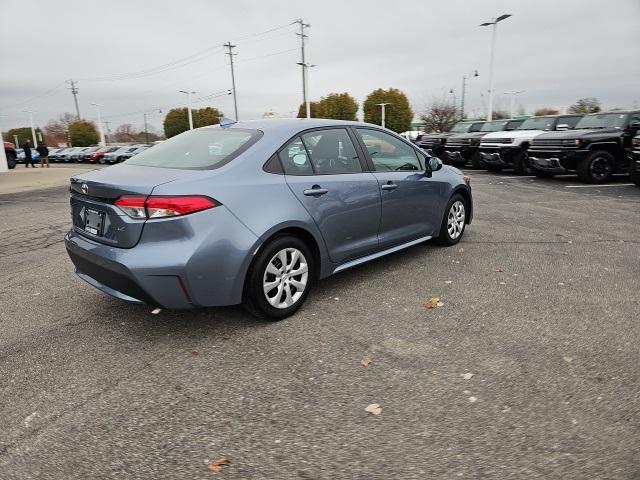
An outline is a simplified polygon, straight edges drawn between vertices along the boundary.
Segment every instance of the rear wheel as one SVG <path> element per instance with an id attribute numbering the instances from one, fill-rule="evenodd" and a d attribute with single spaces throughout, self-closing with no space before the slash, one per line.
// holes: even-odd
<path id="1" fill-rule="evenodd" d="M 16 165 L 16 154 L 13 152 L 9 151 L 5 151 L 6 155 L 8 169 L 14 169 Z"/>
<path id="2" fill-rule="evenodd" d="M 449 246 L 457 244 L 462 237 L 465 229 L 467 216 L 467 207 L 465 199 L 459 194 L 454 194 L 447 204 L 441 226 L 440 233 L 435 242 L 445 246 Z"/>
<path id="3" fill-rule="evenodd" d="M 614 160 L 613 156 L 609 153 L 605 151 L 596 151 L 591 154 L 585 159 L 578 164 L 578 176 L 581 181 L 594 184 L 603 183 L 609 180 L 613 172 Z"/>
<path id="4" fill-rule="evenodd" d="M 278 320 L 286 318 L 294 313 L 302 306 L 309 292 L 315 272 L 312 253 L 306 244 L 296 236 L 284 235 L 275 238 L 266 245 L 254 260 L 247 276 L 243 298 L 243 305 L 252 315 L 269 320 Z"/>

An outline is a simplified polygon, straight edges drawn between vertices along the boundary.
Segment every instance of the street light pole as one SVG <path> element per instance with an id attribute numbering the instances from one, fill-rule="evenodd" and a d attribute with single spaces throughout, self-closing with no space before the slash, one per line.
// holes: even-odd
<path id="1" fill-rule="evenodd" d="M 103 105 L 96 103 L 91 103 L 91 105 L 95 106 L 97 111 L 97 121 L 100 139 L 100 146 L 104 147 L 106 144 L 105 137 L 102 126 L 101 116 L 101 112 L 100 107 Z"/>
<path id="2" fill-rule="evenodd" d="M 461 106 L 461 120 L 464 120 L 465 116 L 464 111 L 465 106 L 466 86 L 466 82 L 469 78 L 467 75 L 463 75 L 462 82 Z M 471 76 L 472 77 L 474 78 L 479 76 L 479 75 L 476 69 Z"/>
<path id="3" fill-rule="evenodd" d="M 505 95 L 511 95 L 510 104 L 510 118 L 514 118 L 515 103 L 516 97 L 517 95 L 525 92 L 524 90 L 522 91 L 521 91 L 504 92 Z"/>
<path id="4" fill-rule="evenodd" d="M 193 130 L 193 122 L 191 106 L 191 95 L 197 93 L 194 91 L 188 91 L 180 90 L 179 93 L 183 93 L 187 95 L 187 102 L 188 114 L 189 126 L 190 130 Z"/>
<path id="5" fill-rule="evenodd" d="M 33 141 L 33 147 L 36 148 L 38 147 L 38 144 L 35 131 L 33 119 L 33 115 L 34 111 L 28 110 L 30 111 L 23 111 L 23 113 L 27 113 L 29 114 L 30 124 Z"/>
<path id="6" fill-rule="evenodd" d="M 385 126 L 385 121 L 386 105 L 391 105 L 391 103 L 379 103 L 381 104 L 376 104 L 376 105 L 381 107 L 381 125 L 383 128 L 387 128 Z"/>
<path id="7" fill-rule="evenodd" d="M 492 22 L 485 22 L 479 26 L 492 26 L 492 31 L 491 50 L 490 61 L 489 84 L 489 103 L 488 107 L 487 120 L 492 121 L 493 109 L 493 70 L 494 66 L 495 44 L 496 40 L 497 24 L 501 21 L 513 16 L 509 14 L 504 14 L 494 19 Z"/>

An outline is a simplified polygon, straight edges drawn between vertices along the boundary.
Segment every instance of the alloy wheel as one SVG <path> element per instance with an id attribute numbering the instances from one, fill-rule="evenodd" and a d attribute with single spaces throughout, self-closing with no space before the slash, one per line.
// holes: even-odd
<path id="1" fill-rule="evenodd" d="M 602 181 L 606 179 L 610 175 L 611 169 L 610 163 L 608 159 L 604 157 L 596 157 L 591 163 L 589 167 L 590 172 L 593 179 L 597 181 Z"/>
<path id="2" fill-rule="evenodd" d="M 465 219 L 465 209 L 464 205 L 461 201 L 457 200 L 451 206 L 449 213 L 448 212 L 447 228 L 450 238 L 453 240 L 457 239 L 462 233 L 464 229 Z"/>
<path id="3" fill-rule="evenodd" d="M 295 248 L 285 248 L 276 253 L 269 261 L 263 275 L 263 291 L 266 299 L 271 306 L 280 309 L 288 308 L 295 304 L 302 296 L 308 284 L 309 267 L 306 259 L 303 253 L 299 250 Z"/>

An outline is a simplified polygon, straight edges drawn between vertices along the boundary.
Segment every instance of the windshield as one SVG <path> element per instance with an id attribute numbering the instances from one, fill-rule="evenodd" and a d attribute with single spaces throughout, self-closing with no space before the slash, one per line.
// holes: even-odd
<path id="1" fill-rule="evenodd" d="M 455 133 L 466 133 L 469 131 L 469 127 L 473 124 L 470 122 L 459 122 L 454 125 L 450 131 L 450 132 Z"/>
<path id="2" fill-rule="evenodd" d="M 483 124 L 479 131 L 482 132 L 490 132 L 503 131 L 508 121 L 490 121 L 492 122 L 487 122 Z"/>
<path id="3" fill-rule="evenodd" d="M 577 129 L 604 128 L 621 128 L 624 126 L 627 114 L 598 114 L 596 115 L 588 115 L 579 120 L 576 126 Z"/>
<path id="4" fill-rule="evenodd" d="M 550 130 L 553 128 L 555 121 L 555 117 L 536 117 L 525 120 L 516 130 Z"/>
<path id="5" fill-rule="evenodd" d="M 167 168 L 188 169 L 212 169 L 222 166 L 258 140 L 262 136 L 262 132 L 255 130 L 237 129 L 205 128 L 185 132 L 170 139 L 129 159 L 125 163 L 132 165 L 136 165 Z"/>

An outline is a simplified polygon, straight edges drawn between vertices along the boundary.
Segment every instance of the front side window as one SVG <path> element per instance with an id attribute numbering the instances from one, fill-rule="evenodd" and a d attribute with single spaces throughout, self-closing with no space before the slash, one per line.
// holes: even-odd
<path id="1" fill-rule="evenodd" d="M 423 170 L 414 149 L 400 140 L 384 132 L 375 130 L 358 128 L 357 131 L 361 138 L 370 156 L 376 171 L 416 171 Z"/>
<path id="2" fill-rule="evenodd" d="M 316 174 L 336 174 L 355 173 L 362 172 L 362 168 L 357 153 L 349 136 L 345 129 L 328 129 L 310 132 L 302 135 L 303 142 L 311 158 L 311 163 Z"/>
<path id="3" fill-rule="evenodd" d="M 567 125 L 570 129 L 574 129 L 581 118 L 580 116 L 568 116 L 566 117 L 559 117 L 558 120 L 558 125 Z"/>
<path id="4" fill-rule="evenodd" d="M 204 128 L 185 132 L 165 141 L 151 149 L 146 150 L 126 161 L 130 165 L 137 165 L 154 167 L 184 169 L 213 169 L 222 166 L 258 140 L 262 135 L 261 131 L 244 129 Z"/>

